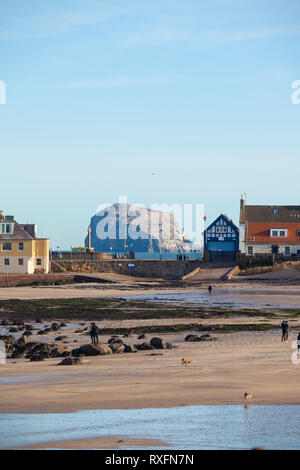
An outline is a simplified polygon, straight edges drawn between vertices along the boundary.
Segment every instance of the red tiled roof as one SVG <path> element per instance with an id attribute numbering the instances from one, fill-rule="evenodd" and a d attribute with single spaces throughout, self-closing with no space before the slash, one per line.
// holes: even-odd
<path id="1" fill-rule="evenodd" d="M 247 229 L 246 238 L 248 242 L 254 242 L 277 243 L 275 244 L 281 243 L 285 244 L 290 243 L 300 243 L 300 237 L 297 237 L 297 231 L 300 231 L 300 219 L 298 223 L 266 222 L 248 222 Z M 287 229 L 287 237 L 270 237 L 270 229 Z"/>

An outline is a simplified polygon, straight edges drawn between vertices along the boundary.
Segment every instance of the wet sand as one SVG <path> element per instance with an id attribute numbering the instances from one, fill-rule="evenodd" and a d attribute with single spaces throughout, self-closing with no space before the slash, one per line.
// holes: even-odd
<path id="1" fill-rule="evenodd" d="M 117 449 L 121 447 L 140 447 L 145 448 L 150 447 L 168 447 L 167 443 L 158 439 L 148 439 L 116 437 L 100 437 L 85 439 L 75 439 L 56 441 L 47 442 L 17 447 L 14 447 L 15 450 L 25 450 L 42 449 L 44 450 L 51 449 Z"/>
<path id="2" fill-rule="evenodd" d="M 0 288 L 0 300 L 17 299 L 47 299 L 54 298 L 58 299 L 77 298 L 103 298 L 147 296 L 176 295 L 188 296 L 190 294 L 197 294 L 203 297 L 200 303 L 215 304 L 242 304 L 248 307 L 263 306 L 293 308 L 300 308 L 300 288 L 293 286 L 276 286 L 261 284 L 239 284 L 238 286 L 231 283 L 220 283 L 214 286 L 213 291 L 213 295 L 209 296 L 206 287 L 182 287 L 174 288 L 152 287 L 149 285 L 146 289 L 144 285 L 139 287 L 133 284 L 123 285 L 103 285 L 91 283 L 92 284 L 86 284 L 46 287 L 20 287 Z"/>

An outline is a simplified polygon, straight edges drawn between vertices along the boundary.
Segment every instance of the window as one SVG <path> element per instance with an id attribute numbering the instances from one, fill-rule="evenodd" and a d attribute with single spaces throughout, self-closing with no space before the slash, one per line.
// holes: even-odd
<path id="1" fill-rule="evenodd" d="M 7 224 L 3 223 L 1 228 L 1 233 L 4 234 L 12 234 L 12 224 Z"/>
<path id="2" fill-rule="evenodd" d="M 282 238 L 286 238 L 287 236 L 287 229 L 270 229 L 270 236 L 273 237 Z"/>
<path id="3" fill-rule="evenodd" d="M 19 242 L 19 251 L 23 251 L 24 249 L 24 243 L 23 242 Z"/>
<path id="4" fill-rule="evenodd" d="M 300 230 L 297 230 L 297 237 L 300 237 Z"/>
<path id="5" fill-rule="evenodd" d="M 9 266 L 10 264 L 10 262 L 9 258 L 5 258 L 4 260 L 4 264 L 5 266 Z"/>
<path id="6" fill-rule="evenodd" d="M 276 213 L 277 215 L 279 211 L 277 210 L 279 209 L 274 209 L 273 213 L 276 215 Z"/>
<path id="7" fill-rule="evenodd" d="M 24 262 L 23 263 L 23 258 L 19 258 L 18 260 L 18 264 L 19 266 L 23 266 Z"/>
<path id="8" fill-rule="evenodd" d="M 43 261 L 39 258 L 37 258 L 36 263 L 38 266 L 41 266 L 42 262 Z"/>
<path id="9" fill-rule="evenodd" d="M 8 242 L 2 242 L 2 250 L 5 251 L 11 251 L 12 249 L 12 243 Z"/>
<path id="10" fill-rule="evenodd" d="M 248 255 L 252 256 L 253 254 L 253 246 L 248 246 Z"/>
<path id="11" fill-rule="evenodd" d="M 227 227 L 225 226 L 216 226 L 216 232 L 219 233 L 227 233 Z"/>
<path id="12" fill-rule="evenodd" d="M 285 248 L 285 254 L 286 256 L 290 256 L 291 254 L 291 247 L 287 246 Z"/>

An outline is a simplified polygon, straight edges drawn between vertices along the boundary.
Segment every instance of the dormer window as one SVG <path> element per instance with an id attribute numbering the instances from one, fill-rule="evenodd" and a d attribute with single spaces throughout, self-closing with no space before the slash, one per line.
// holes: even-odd
<path id="1" fill-rule="evenodd" d="M 11 234 L 13 233 L 12 226 L 13 228 L 13 224 L 9 223 L 2 223 L 1 226 L 1 233 L 4 234 Z"/>
<path id="2" fill-rule="evenodd" d="M 287 236 L 287 229 L 270 229 L 270 237 L 281 238 L 286 238 Z"/>

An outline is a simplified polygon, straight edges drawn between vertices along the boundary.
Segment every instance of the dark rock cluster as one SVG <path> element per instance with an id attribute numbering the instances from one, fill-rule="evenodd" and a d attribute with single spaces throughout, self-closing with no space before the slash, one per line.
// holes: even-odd
<path id="1" fill-rule="evenodd" d="M 215 337 L 211 337 L 211 335 L 209 334 L 204 334 L 200 336 L 191 334 L 185 337 L 185 341 L 188 342 L 194 342 L 211 341 L 215 341 L 216 339 Z"/>
<path id="2" fill-rule="evenodd" d="M 6 336 L 0 336 L 0 340 L 4 342 L 6 350 L 7 358 L 17 358 L 24 357 L 33 361 L 39 361 L 47 358 L 60 357 L 64 357 L 70 354 L 63 346 L 59 345 L 42 343 L 40 342 L 31 342 L 26 335 L 23 335 L 16 341 L 12 335 Z"/>

